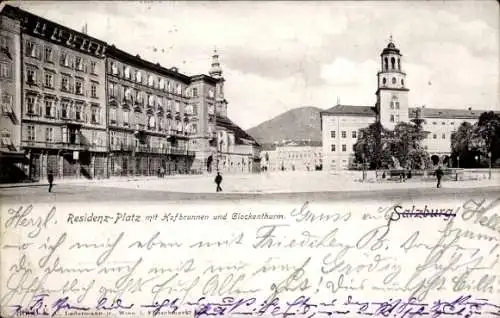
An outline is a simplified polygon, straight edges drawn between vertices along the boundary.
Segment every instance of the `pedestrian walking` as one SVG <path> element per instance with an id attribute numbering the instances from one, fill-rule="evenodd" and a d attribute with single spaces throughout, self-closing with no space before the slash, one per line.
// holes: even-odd
<path id="1" fill-rule="evenodd" d="M 216 192 L 222 192 L 222 189 L 220 185 L 221 185 L 223 177 L 222 179 L 222 177 L 219 172 L 217 172 L 217 176 L 215 178 L 215 182 L 217 185 Z"/>
<path id="2" fill-rule="evenodd" d="M 443 171 L 442 171 L 441 167 L 438 167 L 436 171 L 437 184 L 437 188 L 440 188 L 441 186 L 441 179 L 443 175 Z"/>
<path id="3" fill-rule="evenodd" d="M 53 173 L 50 169 L 48 172 L 47 179 L 48 177 L 49 187 L 48 192 L 51 192 L 53 186 L 53 182 L 54 178 Z"/>

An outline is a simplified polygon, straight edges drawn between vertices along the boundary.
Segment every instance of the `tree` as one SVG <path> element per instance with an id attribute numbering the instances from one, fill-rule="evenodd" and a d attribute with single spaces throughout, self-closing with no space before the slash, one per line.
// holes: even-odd
<path id="1" fill-rule="evenodd" d="M 468 122 L 463 122 L 456 131 L 452 133 L 451 138 L 451 153 L 453 158 L 459 158 L 460 166 L 465 168 L 474 166 L 474 158 L 476 150 L 473 145 L 474 135 L 474 126 Z"/>
<path id="2" fill-rule="evenodd" d="M 367 128 L 361 129 L 356 144 L 354 145 L 355 157 L 355 163 L 367 163 L 370 168 L 379 168 L 384 166 L 388 161 L 387 154 L 383 150 L 386 136 L 390 133 L 378 121 L 377 123 L 370 124 Z"/>
<path id="3" fill-rule="evenodd" d="M 389 145 L 390 152 L 399 162 L 402 167 L 406 167 L 414 169 L 424 169 L 428 164 L 428 154 L 423 148 L 421 144 L 428 132 L 423 131 L 422 122 L 416 121 L 419 123 L 407 123 L 401 122 L 396 125 L 392 134 L 392 138 L 389 140 L 390 146 Z"/>
<path id="4" fill-rule="evenodd" d="M 459 158 L 460 162 L 460 166 L 465 168 L 483 166 L 488 166 L 488 161 L 486 158 L 491 154 L 493 163 L 500 155 L 500 116 L 492 112 L 486 112 L 480 115 L 478 122 L 473 125 L 467 122 L 463 122 L 459 127 L 457 131 L 452 134 L 451 141 L 452 155 L 453 159 Z"/>
<path id="5" fill-rule="evenodd" d="M 481 113 L 478 121 L 475 126 L 474 131 L 475 133 L 482 141 L 478 148 L 483 156 L 487 156 L 491 155 L 493 160 L 499 157 L 500 153 L 500 116 L 492 111 Z"/>

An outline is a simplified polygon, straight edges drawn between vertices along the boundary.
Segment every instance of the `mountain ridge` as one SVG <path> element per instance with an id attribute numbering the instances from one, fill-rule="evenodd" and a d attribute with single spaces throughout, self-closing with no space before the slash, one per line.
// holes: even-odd
<path id="1" fill-rule="evenodd" d="M 279 143 L 288 140 L 296 141 L 299 140 L 309 140 L 315 143 L 321 142 L 320 116 L 320 112 L 325 110 L 320 108 L 312 106 L 304 106 L 289 110 L 246 130 L 248 134 L 252 136 L 261 144 L 270 144 Z"/>

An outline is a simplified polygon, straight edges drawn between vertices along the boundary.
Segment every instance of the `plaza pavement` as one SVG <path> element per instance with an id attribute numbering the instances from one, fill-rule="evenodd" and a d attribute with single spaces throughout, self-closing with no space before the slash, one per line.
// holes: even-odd
<path id="1" fill-rule="evenodd" d="M 435 179 L 425 180 L 418 178 L 409 179 L 405 182 L 393 181 L 376 181 L 370 174 L 365 182 L 361 182 L 362 172 L 270 172 L 257 174 L 231 174 L 223 175 L 222 187 L 225 193 L 292 193 L 315 192 L 371 191 L 395 189 L 419 189 L 435 187 Z M 137 177 L 115 178 L 99 180 L 55 180 L 55 185 L 83 185 L 93 187 L 109 187 L 129 189 L 189 193 L 215 193 L 214 175 L 176 175 L 163 178 L 153 177 Z M 491 180 L 482 177 L 478 180 L 454 181 L 443 181 L 442 187 L 460 189 L 467 188 L 500 187 L 500 174 L 494 173 Z M 18 185 L 0 185 L 0 187 L 35 186 L 47 185 L 42 181 L 41 183 Z"/>
<path id="2" fill-rule="evenodd" d="M 384 181 L 378 182 L 369 179 L 365 182 L 361 182 L 361 173 L 354 174 L 339 173 L 339 174 L 319 172 L 295 172 L 279 173 L 268 173 L 241 175 L 225 175 L 222 183 L 223 193 L 294 193 L 315 192 L 372 191 L 394 189 L 418 189 L 435 187 L 436 182 L 432 180 L 424 181 L 417 179 L 410 179 L 405 182 L 393 181 Z M 197 193 L 214 193 L 216 187 L 213 176 L 193 176 L 182 178 L 173 178 L 140 180 L 127 182 L 93 183 L 92 186 L 100 186 L 159 191 Z M 500 178 L 495 174 L 492 180 L 444 181 L 442 187 L 460 189 L 467 188 L 500 187 Z"/>
<path id="3" fill-rule="evenodd" d="M 225 192 L 215 193 L 214 175 L 182 176 L 172 176 L 161 179 L 152 177 L 124 178 L 87 181 L 79 180 L 56 180 L 53 193 L 47 193 L 47 184 L 41 183 L 37 186 L 13 187 L 3 187 L 0 191 L 0 204 L 27 202 L 37 203 L 42 202 L 71 202 L 76 205 L 80 202 L 192 202 L 226 201 L 239 202 L 251 200 L 294 201 L 324 200 L 328 201 L 335 200 L 359 202 L 369 200 L 392 200 L 424 198 L 459 199 L 468 196 L 498 197 L 500 193 L 500 174 L 494 174 L 492 180 L 487 179 L 464 181 L 444 181 L 442 189 L 436 189 L 436 184 L 434 180 L 423 181 L 414 177 L 406 182 L 391 181 L 375 182 L 369 177 L 367 182 L 360 182 L 361 173 L 293 172 L 280 172 L 245 175 L 224 175 L 223 188 Z"/>

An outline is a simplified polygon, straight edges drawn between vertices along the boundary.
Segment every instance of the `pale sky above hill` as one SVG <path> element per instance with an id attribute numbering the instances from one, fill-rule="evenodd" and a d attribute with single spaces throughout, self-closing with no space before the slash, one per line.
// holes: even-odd
<path id="1" fill-rule="evenodd" d="M 387 45 L 390 33 L 405 58 L 402 66 L 407 73 L 407 85 L 410 89 L 410 106 L 417 106 L 500 110 L 499 97 L 499 9 L 497 1 L 421 1 L 301 2 L 115 2 L 9 2 L 26 10 L 78 30 L 87 22 L 89 35 L 99 38 L 129 52 L 166 66 L 178 66 L 181 72 L 191 75 L 208 72 L 214 47 L 218 49 L 226 80 L 226 97 L 229 102 L 229 116 L 246 130 L 289 109 L 303 106 L 330 107 L 335 105 L 339 96 L 341 104 L 360 105 L 375 105 L 376 78 L 381 50 Z"/>

